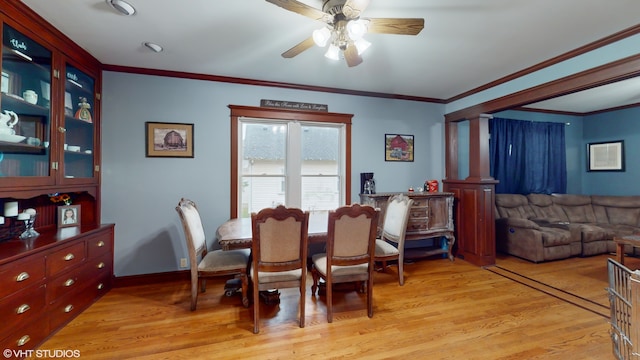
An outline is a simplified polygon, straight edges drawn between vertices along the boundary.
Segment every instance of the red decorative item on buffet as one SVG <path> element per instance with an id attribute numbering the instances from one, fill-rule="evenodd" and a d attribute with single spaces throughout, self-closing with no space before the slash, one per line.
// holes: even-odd
<path id="1" fill-rule="evenodd" d="M 437 180 L 428 180 L 427 183 L 428 188 L 428 192 L 438 192 L 439 190 L 439 185 Z"/>

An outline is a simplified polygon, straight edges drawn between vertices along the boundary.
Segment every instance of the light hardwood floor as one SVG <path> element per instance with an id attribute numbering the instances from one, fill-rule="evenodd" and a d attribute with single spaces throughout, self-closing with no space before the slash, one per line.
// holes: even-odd
<path id="1" fill-rule="evenodd" d="M 82 359 L 288 359 L 292 358 L 405 359 L 613 359 L 608 319 L 602 316 L 459 259 L 452 261 L 437 258 L 419 261 L 405 266 L 405 286 L 398 286 L 395 266 L 385 273 L 376 273 L 374 292 L 374 316 L 370 320 L 366 315 L 366 296 L 353 292 L 339 292 L 334 295 L 334 323 L 327 324 L 324 297 L 314 297 L 307 291 L 306 327 L 301 329 L 297 322 L 298 292 L 294 289 L 283 289 L 279 306 L 261 306 L 261 333 L 253 335 L 251 311 L 241 306 L 239 297 L 224 297 L 222 280 L 208 282 L 207 293 L 201 294 L 196 312 L 189 311 L 189 294 L 187 281 L 115 288 L 42 345 L 40 349 L 79 349 Z M 500 258 L 498 266 L 531 267 L 550 279 L 558 278 L 569 285 L 580 281 L 580 277 L 567 268 L 600 269 L 606 273 L 606 256 L 572 260 L 566 264 L 560 261 L 543 264 L 520 263 L 518 259 Z M 607 276 L 597 273 L 598 280 L 586 284 L 583 290 L 592 295 L 606 297 Z"/>

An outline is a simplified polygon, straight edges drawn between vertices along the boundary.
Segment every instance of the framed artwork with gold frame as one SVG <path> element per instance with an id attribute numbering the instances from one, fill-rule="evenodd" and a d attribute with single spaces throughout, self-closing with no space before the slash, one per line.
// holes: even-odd
<path id="1" fill-rule="evenodd" d="M 194 158 L 194 124 L 178 123 L 152 122 L 146 122 L 146 157 L 175 157 Z"/>

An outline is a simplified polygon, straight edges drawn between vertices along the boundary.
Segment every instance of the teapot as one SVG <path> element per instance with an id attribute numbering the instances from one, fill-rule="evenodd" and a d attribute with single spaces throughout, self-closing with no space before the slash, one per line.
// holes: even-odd
<path id="1" fill-rule="evenodd" d="M 0 113 L 0 134 L 9 135 L 15 135 L 15 131 L 13 128 L 18 122 L 18 116 L 15 112 L 8 110 L 4 110 L 4 113 Z"/>

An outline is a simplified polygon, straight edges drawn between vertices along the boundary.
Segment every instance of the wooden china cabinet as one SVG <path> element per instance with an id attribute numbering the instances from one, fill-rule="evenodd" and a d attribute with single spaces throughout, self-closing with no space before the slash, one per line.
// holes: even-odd
<path id="1" fill-rule="evenodd" d="M 18 0 L 0 0 L 1 51 L 0 136 L 0 212 L 4 219 L 0 227 L 0 319 L 4 320 L 0 332 L 0 349 L 28 350 L 35 348 L 54 332 L 62 327 L 110 289 L 112 281 L 114 224 L 100 224 L 100 108 L 101 64 Z M 62 202 L 53 202 L 63 198 L 80 207 L 78 223 L 73 226 L 58 226 Z M 19 214 L 26 209 L 35 209 L 34 226 L 39 236 L 20 240 L 25 224 L 15 215 L 16 207 Z"/>

